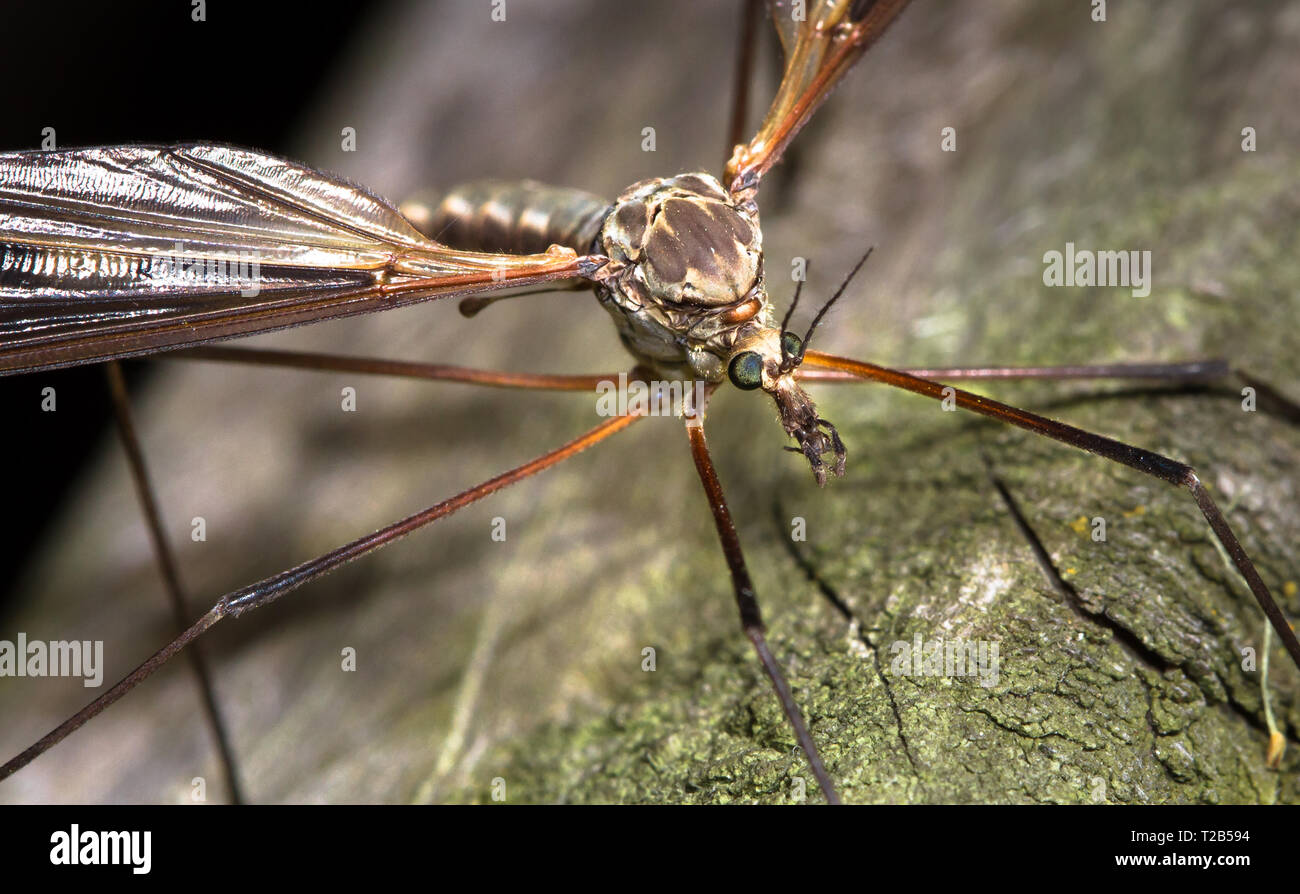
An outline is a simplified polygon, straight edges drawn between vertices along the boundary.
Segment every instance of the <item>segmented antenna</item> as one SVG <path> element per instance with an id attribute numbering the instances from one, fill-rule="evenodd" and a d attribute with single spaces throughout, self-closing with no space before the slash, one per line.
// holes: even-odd
<path id="1" fill-rule="evenodd" d="M 834 293 L 818 311 L 801 342 L 798 358 L 791 358 L 786 355 L 784 340 L 782 342 L 782 350 L 783 358 L 782 369 L 793 368 L 801 364 L 813 333 L 831 307 L 842 295 L 874 250 L 874 246 L 869 246 L 864 254 L 857 262 Z M 782 333 L 788 332 L 788 324 L 798 303 L 803 281 L 799 280 L 792 302 L 783 319 L 781 329 Z"/>
<path id="2" fill-rule="evenodd" d="M 814 331 L 834 303 L 838 300 L 874 250 L 874 246 L 869 246 L 864 254 L 858 261 L 829 300 L 824 304 L 812 321 L 802 342 L 799 359 L 802 360 Z"/>

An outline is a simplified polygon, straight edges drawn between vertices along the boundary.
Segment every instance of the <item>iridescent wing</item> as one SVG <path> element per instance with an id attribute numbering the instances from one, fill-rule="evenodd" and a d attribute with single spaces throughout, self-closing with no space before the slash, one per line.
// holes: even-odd
<path id="1" fill-rule="evenodd" d="M 357 185 L 294 162 L 236 147 L 201 144 L 178 146 L 131 146 L 0 154 L 0 373 L 37 370 L 123 357 L 406 305 L 431 299 L 594 275 L 606 259 L 556 247 L 540 255 L 508 255 L 456 251 L 424 237 L 390 204 Z"/>
<path id="2" fill-rule="evenodd" d="M 910 0 L 769 0 L 769 10 L 777 30 L 785 56 L 783 76 L 775 98 L 756 136 L 747 144 L 737 145 L 724 173 L 724 182 L 735 197 L 752 198 L 763 175 L 780 159 L 789 143 L 853 65 L 893 21 Z"/>

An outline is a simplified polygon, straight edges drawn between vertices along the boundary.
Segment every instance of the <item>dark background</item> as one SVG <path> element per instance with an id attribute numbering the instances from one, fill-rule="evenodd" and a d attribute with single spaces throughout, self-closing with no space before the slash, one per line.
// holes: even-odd
<path id="1" fill-rule="evenodd" d="M 387 4 L 279 4 L 225 0 L 208 4 L 204 23 L 193 22 L 189 2 L 37 2 L 6 0 L 1 29 L 8 37 L 0 61 L 0 83 L 5 85 L 0 127 L 0 151 L 39 149 L 44 127 L 54 127 L 59 147 L 213 139 L 283 153 L 304 109 L 360 24 Z M 101 368 L 85 367 L 33 375 L 0 378 L 0 403 L 6 415 L 5 436 L 0 439 L 0 462 L 5 470 L 4 500 L 6 521 L 0 543 L 0 604 L 7 603 L 30 555 L 112 418 Z M 150 372 L 149 362 L 125 362 L 127 378 L 136 385 Z M 57 412 L 41 412 L 40 393 L 47 386 L 56 388 Z M 59 468 L 56 478 L 24 470 Z"/>

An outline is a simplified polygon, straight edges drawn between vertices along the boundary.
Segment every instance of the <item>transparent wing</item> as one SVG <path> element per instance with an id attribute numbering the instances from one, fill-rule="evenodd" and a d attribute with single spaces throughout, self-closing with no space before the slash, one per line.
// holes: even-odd
<path id="1" fill-rule="evenodd" d="M 606 259 L 557 248 L 536 256 L 459 252 L 424 237 L 390 204 L 355 184 L 296 163 L 246 149 L 209 145 L 133 146 L 0 154 L 0 373 L 34 370 L 122 357 L 399 306 L 425 300 L 591 275 Z"/>
<path id="2" fill-rule="evenodd" d="M 751 198 L 764 174 L 781 159 L 786 147 L 852 66 L 885 30 L 911 0 L 769 0 L 769 9 L 785 54 L 783 77 L 774 100 L 756 136 L 747 144 L 736 146 L 723 177 L 733 195 Z"/>

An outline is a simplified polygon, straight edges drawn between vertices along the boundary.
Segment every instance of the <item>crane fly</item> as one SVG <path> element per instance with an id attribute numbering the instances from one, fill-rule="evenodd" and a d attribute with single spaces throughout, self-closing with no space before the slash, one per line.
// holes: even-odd
<path id="1" fill-rule="evenodd" d="M 786 75 L 759 135 L 738 147 L 720 180 L 704 172 L 637 183 L 601 221 L 597 251 L 578 245 L 521 255 L 446 247 L 430 239 L 446 232 L 450 222 L 434 208 L 422 234 L 389 204 L 330 175 L 265 154 L 212 144 L 158 147 L 141 146 L 6 156 L 4 163 L 11 291 L 1 361 L 12 372 L 113 359 L 444 297 L 458 297 L 578 278 L 591 282 L 645 375 L 707 381 L 710 388 L 764 391 L 773 401 L 784 429 L 819 483 L 842 474 L 854 454 L 806 395 L 808 380 L 843 384 L 850 376 L 888 384 L 1046 434 L 1188 489 L 1272 620 L 1293 658 L 1300 656 L 1295 639 L 1210 497 L 1184 465 L 918 377 L 805 349 L 807 329 L 795 333 L 776 312 L 765 283 L 756 203 L 764 176 L 829 91 L 905 3 L 818 3 L 798 25 L 786 3 L 771 4 L 788 60 Z M 700 425 L 687 425 L 689 443 L 721 537 L 745 627 L 816 779 L 828 799 L 835 799 L 834 773 L 821 769 L 815 737 L 803 728 L 797 698 L 782 683 L 780 660 L 767 651 L 753 590 Z M 271 586 L 229 594 L 219 613 L 237 613 L 304 582 L 310 568 Z M 683 243 L 682 233 L 700 234 L 707 253 L 660 254 L 654 234 Z M 633 416 L 605 422 L 589 442 L 631 425 Z M 195 258 L 222 262 L 222 279 L 184 262 Z M 1191 367 L 1149 367 L 1146 374 L 1186 378 Z M 544 383 L 590 389 L 596 376 Z M 140 201 L 141 183 L 166 201 L 157 207 Z M 481 377 L 496 384 L 512 384 L 488 372 Z M 403 206 L 412 220 L 420 217 L 419 206 Z M 442 369 L 441 378 L 467 377 Z"/>

